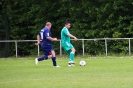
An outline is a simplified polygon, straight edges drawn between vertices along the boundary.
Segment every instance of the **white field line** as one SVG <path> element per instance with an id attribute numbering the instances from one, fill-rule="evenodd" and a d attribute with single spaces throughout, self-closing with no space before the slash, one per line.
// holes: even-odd
<path id="1" fill-rule="evenodd" d="M 40 78 L 36 79 L 29 79 L 17 80 L 5 81 L 2 82 L 1 80 L 0 84 L 7 83 L 12 83 L 21 82 L 32 81 L 30 80 L 34 81 L 38 80 L 36 81 L 41 80 L 43 80 L 45 78 Z M 49 79 L 50 81 L 50 78 Z"/>

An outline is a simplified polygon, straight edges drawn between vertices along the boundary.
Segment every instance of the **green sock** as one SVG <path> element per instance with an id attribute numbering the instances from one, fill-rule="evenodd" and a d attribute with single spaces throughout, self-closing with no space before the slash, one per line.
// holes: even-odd
<path id="1" fill-rule="evenodd" d="M 73 61 L 74 59 L 74 53 L 72 51 L 70 54 L 69 61 Z"/>

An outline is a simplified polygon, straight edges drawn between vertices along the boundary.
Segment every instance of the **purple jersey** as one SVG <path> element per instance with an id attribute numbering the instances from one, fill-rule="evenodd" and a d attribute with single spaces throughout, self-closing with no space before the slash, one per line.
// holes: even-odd
<path id="1" fill-rule="evenodd" d="M 39 33 L 40 36 L 42 41 L 42 45 L 52 45 L 51 42 L 51 40 L 48 40 L 47 37 L 52 37 L 50 30 L 47 28 L 45 27 L 42 29 L 41 30 Z"/>

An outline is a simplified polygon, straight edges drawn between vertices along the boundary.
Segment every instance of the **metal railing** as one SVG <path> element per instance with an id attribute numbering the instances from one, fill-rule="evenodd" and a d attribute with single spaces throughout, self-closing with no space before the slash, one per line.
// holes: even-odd
<path id="1" fill-rule="evenodd" d="M 82 41 L 82 55 L 84 56 L 85 55 L 85 51 L 84 46 L 85 48 L 84 43 L 84 41 L 88 41 L 93 40 L 94 41 L 101 40 L 105 40 L 105 53 L 107 57 L 108 54 L 108 49 L 107 44 L 108 46 L 107 41 L 108 40 L 128 40 L 128 44 L 129 44 L 128 50 L 130 52 L 128 52 L 130 56 L 131 54 L 131 44 L 130 40 L 133 39 L 133 38 L 96 38 L 94 39 L 79 39 L 77 40 Z M 35 42 L 38 40 L 0 40 L 0 42 L 14 42 L 15 44 L 16 57 L 18 57 L 18 43 L 21 42 Z M 59 43 L 60 41 L 60 56 L 62 56 L 62 49 L 61 44 L 61 40 L 58 40 Z M 40 49 L 38 45 L 38 57 L 40 53 Z M 73 40 L 73 39 L 72 38 L 72 40 Z"/>

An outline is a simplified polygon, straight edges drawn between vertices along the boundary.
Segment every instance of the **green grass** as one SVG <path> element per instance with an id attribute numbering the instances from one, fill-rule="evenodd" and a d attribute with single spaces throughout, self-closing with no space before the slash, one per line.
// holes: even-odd
<path id="1" fill-rule="evenodd" d="M 56 68 L 52 67 L 52 65 L 51 60 L 43 61 L 41 63 L 40 61 L 38 66 L 35 66 L 34 61 L 35 60 L 30 57 L 26 58 L 12 58 L 0 59 L 0 88 L 133 88 L 133 57 L 89 57 L 85 58 L 85 60 L 87 63 L 87 65 L 82 67 L 83 66 L 79 66 L 79 61 L 83 58 L 75 58 L 75 62 L 77 62 L 75 65 L 75 67 L 68 67 L 67 64 L 67 59 L 65 58 L 61 59 L 57 59 L 58 64 L 62 67 L 60 68 Z"/>

